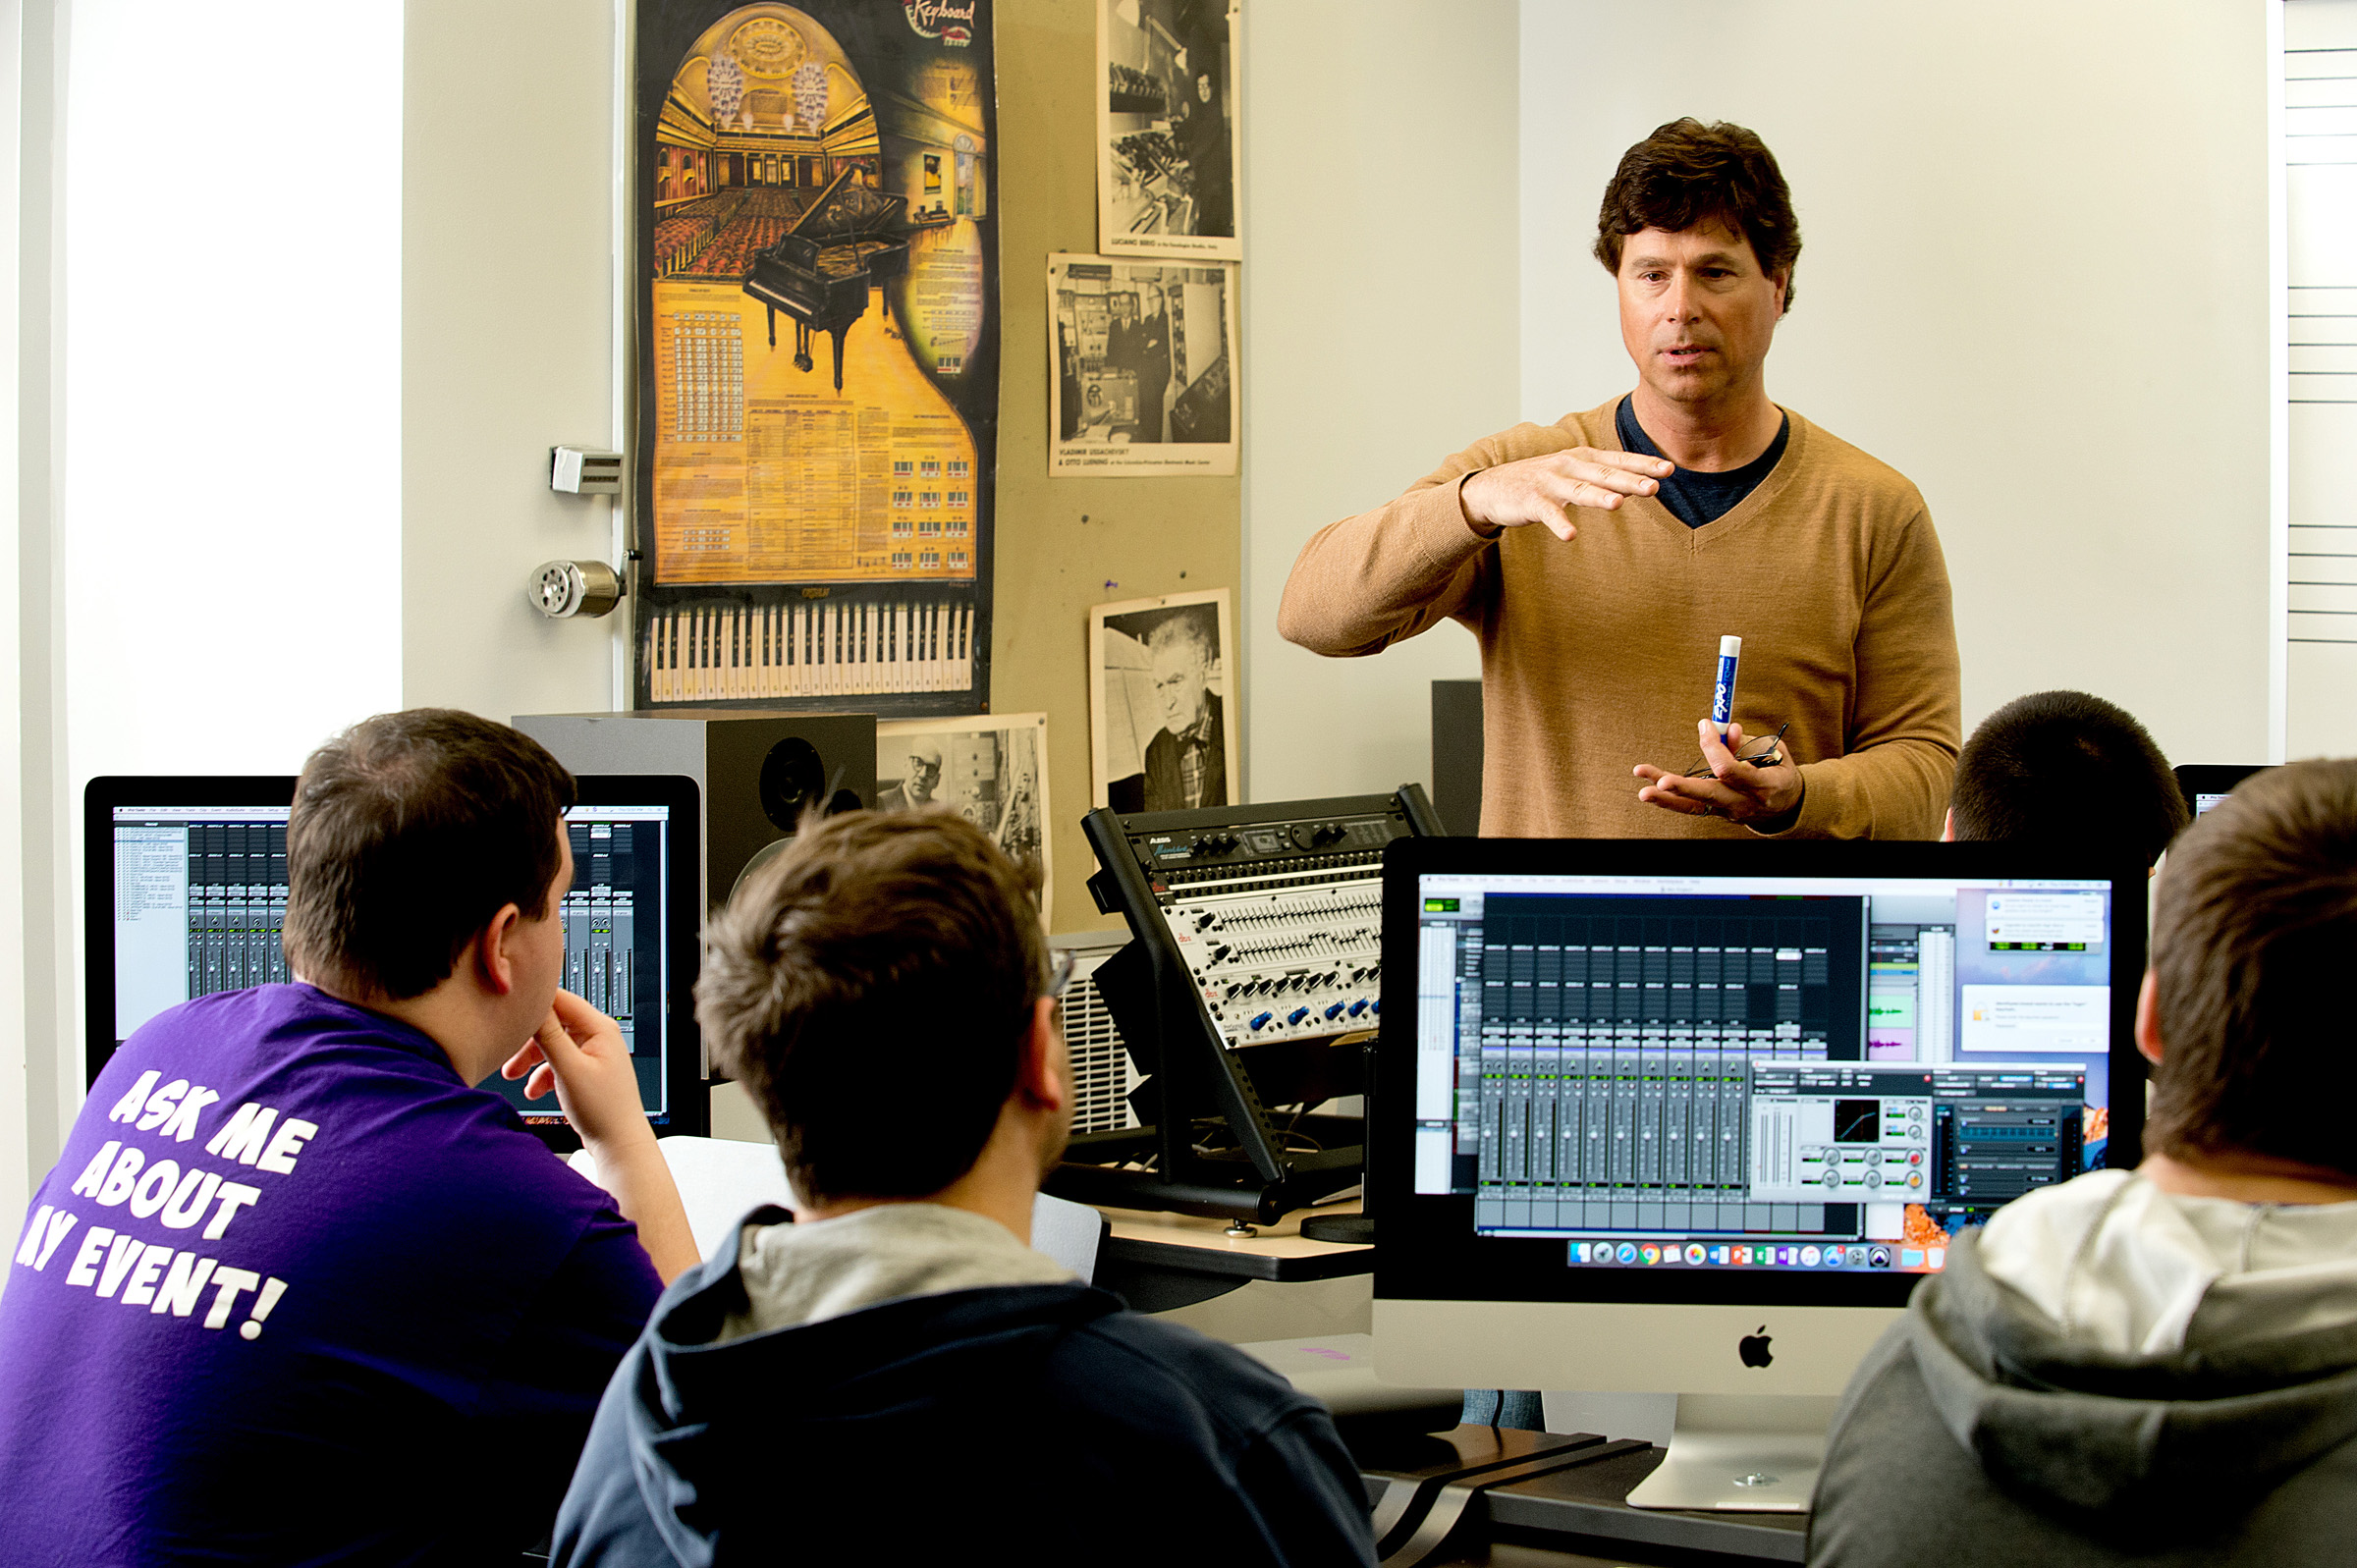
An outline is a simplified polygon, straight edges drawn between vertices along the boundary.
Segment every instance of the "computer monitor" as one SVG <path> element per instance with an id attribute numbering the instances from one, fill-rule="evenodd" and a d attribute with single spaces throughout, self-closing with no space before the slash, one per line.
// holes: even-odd
<path id="1" fill-rule="evenodd" d="M 196 997 L 290 979 L 281 946 L 287 889 L 286 827 L 296 780 L 274 777 L 104 777 L 90 781 L 84 796 L 86 1072 L 92 1081 L 124 1039 L 157 1013 Z M 566 986 L 615 1017 L 631 1049 L 643 1105 L 658 1133 L 705 1133 L 710 1122 L 690 996 L 698 959 L 698 796 L 693 780 L 673 776 L 581 775 L 567 820 L 576 874 L 559 915 L 567 926 Z M 482 1085 L 508 1098 L 537 1134 L 559 1150 L 578 1146 L 550 1095 L 533 1102 L 496 1073 Z"/>
<path id="2" fill-rule="evenodd" d="M 2255 774 L 2266 771 L 2272 765 L 2251 764 L 2247 765 L 2179 765 L 2172 770 L 2191 815 L 2197 818 L 2212 809 L 2246 779 Z"/>
<path id="3" fill-rule="evenodd" d="M 2113 856 L 1994 843 L 1531 841 L 1398 839 L 1386 854 L 1384 963 L 1397 1004 L 1381 1030 L 1370 1178 L 1384 1232 L 1375 1270 L 1377 1368 L 1386 1380 L 1410 1384 L 1816 1397 L 1797 1420 L 1819 1430 L 1863 1351 L 1899 1314 L 1916 1281 L 1943 1267 L 1947 1240 L 2022 1193 L 2139 1156 L 2144 1075 L 2130 1028 L 2145 957 L 2147 868 Z M 1814 1462 L 1785 1445 L 1774 1464 L 1780 1483 L 1734 1490 L 1735 1468 L 1664 1506 L 1805 1507 Z M 1683 1396 L 1669 1479 L 1703 1403 Z"/>

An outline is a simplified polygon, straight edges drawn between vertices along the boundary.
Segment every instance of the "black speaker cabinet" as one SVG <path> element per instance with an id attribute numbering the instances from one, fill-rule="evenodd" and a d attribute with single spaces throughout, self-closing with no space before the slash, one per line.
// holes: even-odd
<path id="1" fill-rule="evenodd" d="M 704 899 L 707 906 L 727 901 L 742 871 L 763 849 L 790 837 L 805 809 L 833 811 L 873 807 L 876 802 L 876 719 L 871 715 L 761 713 L 737 710 L 666 710 L 658 713 L 521 715 L 511 721 L 577 774 L 684 774 L 696 780 L 702 794 Z"/>
<path id="2" fill-rule="evenodd" d="M 1480 679 L 1437 679 L 1431 682 L 1432 728 L 1433 804 L 1451 836 L 1478 837 L 1484 777 L 1484 722 Z"/>

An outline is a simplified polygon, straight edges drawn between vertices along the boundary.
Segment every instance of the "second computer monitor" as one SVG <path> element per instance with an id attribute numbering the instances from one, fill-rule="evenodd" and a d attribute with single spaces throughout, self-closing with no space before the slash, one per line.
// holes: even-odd
<path id="1" fill-rule="evenodd" d="M 2146 868 L 2001 844 L 1729 844 L 1433 839 L 1395 844 L 1386 865 L 1386 983 L 1415 998 L 1385 1016 L 1371 1174 L 1385 1234 L 1375 1280 L 1379 1362 L 1387 1379 L 1461 1385 L 1716 1392 L 1832 1392 L 1919 1278 L 1942 1268 L 1950 1239 L 2018 1196 L 2138 1154 L 2144 1079 L 2129 1028 L 2144 959 Z"/>
<path id="2" fill-rule="evenodd" d="M 123 1040 L 156 1013 L 196 997 L 290 980 L 281 945 L 287 892 L 286 827 L 296 780 L 287 776 L 110 777 L 92 780 L 85 791 L 85 1062 L 91 1080 Z M 566 971 L 560 983 L 615 1018 L 630 1051 L 644 1108 L 659 1133 L 703 1133 L 709 1121 L 691 1002 L 699 920 L 697 789 L 692 780 L 672 776 L 582 775 L 566 822 L 575 863 L 574 883 L 553 917 L 566 924 Z M 562 1148 L 575 1142 L 551 1096 L 527 1102 L 520 1085 L 493 1076 L 482 1086 L 504 1095 L 541 1137 Z"/>

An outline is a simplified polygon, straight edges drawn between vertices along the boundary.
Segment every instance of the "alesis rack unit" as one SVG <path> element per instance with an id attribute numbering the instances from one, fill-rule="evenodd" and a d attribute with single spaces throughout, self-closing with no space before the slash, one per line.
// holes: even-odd
<path id="1" fill-rule="evenodd" d="M 1076 1135 L 1047 1188 L 1072 1200 L 1263 1221 L 1357 1182 L 1363 1162 L 1360 1118 L 1307 1113 L 1312 1106 L 1364 1091 L 1364 1045 L 1381 1012 L 1381 861 L 1391 840 L 1445 832 L 1421 785 L 1405 784 L 1396 793 L 1159 813 L 1089 812 L 1082 825 L 1100 868 L 1089 882 L 1100 910 L 1123 915 L 1133 940 L 1095 971 L 1096 984 L 1143 1079 L 1130 1097 L 1141 1126 Z"/>

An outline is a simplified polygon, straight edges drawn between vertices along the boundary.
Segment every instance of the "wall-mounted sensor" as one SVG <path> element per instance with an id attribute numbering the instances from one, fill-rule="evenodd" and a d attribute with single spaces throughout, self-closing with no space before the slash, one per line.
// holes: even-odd
<path id="1" fill-rule="evenodd" d="M 549 619 L 598 618 L 614 610 L 624 592 L 622 579 L 613 568 L 599 561 L 551 561 L 534 568 L 527 586 L 527 598 L 535 610 Z"/>
<path id="2" fill-rule="evenodd" d="M 624 456 L 617 452 L 559 447 L 552 448 L 550 482 L 552 490 L 562 493 L 619 495 L 622 489 Z"/>

